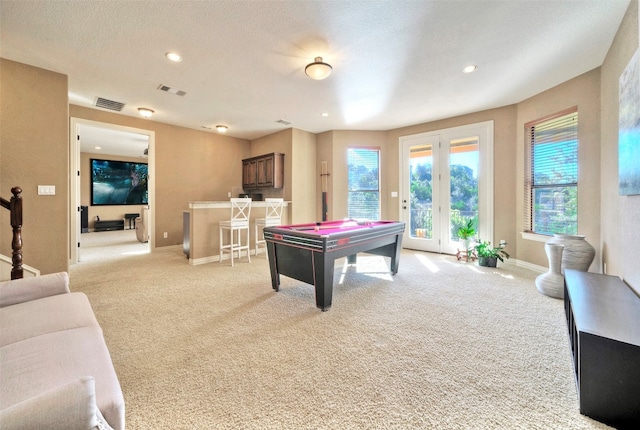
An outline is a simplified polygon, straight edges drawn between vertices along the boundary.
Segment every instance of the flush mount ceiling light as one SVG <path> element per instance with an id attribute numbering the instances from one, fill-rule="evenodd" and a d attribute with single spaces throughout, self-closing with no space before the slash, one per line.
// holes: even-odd
<path id="1" fill-rule="evenodd" d="M 321 80 L 327 78 L 331 74 L 332 70 L 332 66 L 322 61 L 322 57 L 316 57 L 313 63 L 308 64 L 305 68 L 305 73 L 311 78 L 317 80 Z"/>
<path id="2" fill-rule="evenodd" d="M 182 61 L 182 57 L 178 54 L 174 52 L 168 52 L 164 55 L 171 61 L 176 62 L 180 62 Z"/>
<path id="3" fill-rule="evenodd" d="M 464 73 L 471 73 L 477 70 L 478 68 L 478 66 L 476 65 L 468 65 L 470 66 L 466 66 L 463 70 Z"/>
<path id="4" fill-rule="evenodd" d="M 228 127 L 224 125 L 216 125 L 216 130 L 221 133 L 225 133 L 227 131 Z"/>
<path id="5" fill-rule="evenodd" d="M 138 108 L 139 113 L 145 118 L 148 118 L 152 116 L 154 112 L 154 111 L 148 108 Z"/>

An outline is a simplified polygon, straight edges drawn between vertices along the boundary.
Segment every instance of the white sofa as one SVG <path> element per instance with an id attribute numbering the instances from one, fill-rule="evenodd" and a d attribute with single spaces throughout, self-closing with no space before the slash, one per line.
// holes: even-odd
<path id="1" fill-rule="evenodd" d="M 70 293 L 68 273 L 58 273 L 0 283 L 0 429 L 62 429 L 66 430 L 85 429 L 104 429 L 125 430 L 124 398 L 103 334 L 86 295 L 78 292 Z"/>

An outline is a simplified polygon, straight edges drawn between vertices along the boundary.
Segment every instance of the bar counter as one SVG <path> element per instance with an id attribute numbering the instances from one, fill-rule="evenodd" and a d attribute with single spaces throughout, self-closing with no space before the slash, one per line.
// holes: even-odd
<path id="1" fill-rule="evenodd" d="M 219 248 L 219 221 L 231 219 L 231 201 L 189 201 L 188 205 L 189 209 L 183 212 L 183 245 L 184 251 L 191 265 L 196 265 L 220 261 Z M 255 250 L 255 235 L 254 219 L 259 218 L 264 218 L 266 205 L 265 201 L 252 201 L 250 216 L 250 244 L 252 255 Z M 287 225 L 290 218 L 289 209 L 289 202 L 285 201 L 282 216 L 282 224 Z M 262 247 L 259 254 L 263 254 Z"/>

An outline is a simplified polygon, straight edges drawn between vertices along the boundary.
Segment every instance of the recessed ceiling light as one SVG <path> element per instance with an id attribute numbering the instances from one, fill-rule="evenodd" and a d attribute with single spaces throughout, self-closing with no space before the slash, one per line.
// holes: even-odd
<path id="1" fill-rule="evenodd" d="M 227 131 L 228 127 L 225 125 L 216 125 L 216 127 L 217 131 L 221 133 L 225 133 Z"/>
<path id="2" fill-rule="evenodd" d="M 323 117 L 328 117 L 329 115 L 329 114 L 325 112 L 320 115 Z"/>
<path id="3" fill-rule="evenodd" d="M 478 66 L 476 65 L 468 65 L 470 66 L 466 66 L 463 70 L 464 73 L 471 73 L 477 70 L 478 68 Z"/>
<path id="4" fill-rule="evenodd" d="M 171 61 L 176 62 L 180 62 L 182 61 L 182 57 L 178 54 L 174 52 L 168 52 L 164 55 Z"/>
<path id="5" fill-rule="evenodd" d="M 101 150 L 102 148 L 99 146 L 98 146 L 93 147 L 97 150 Z"/>

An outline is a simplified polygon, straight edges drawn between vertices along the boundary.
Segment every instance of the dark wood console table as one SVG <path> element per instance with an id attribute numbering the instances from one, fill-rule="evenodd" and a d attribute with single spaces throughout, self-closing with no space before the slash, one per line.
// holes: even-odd
<path id="1" fill-rule="evenodd" d="M 96 232 L 104 231 L 119 230 L 124 230 L 124 219 L 117 220 L 105 220 L 95 221 L 95 225 L 94 230 Z"/>
<path id="2" fill-rule="evenodd" d="M 640 298 L 623 281 L 616 277 L 566 269 L 565 274 L 564 303 L 579 400 L 580 413 L 618 428 L 640 428 Z"/>

